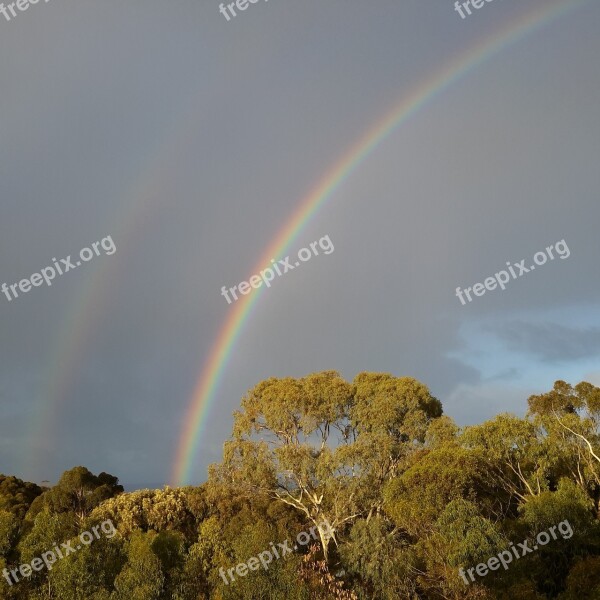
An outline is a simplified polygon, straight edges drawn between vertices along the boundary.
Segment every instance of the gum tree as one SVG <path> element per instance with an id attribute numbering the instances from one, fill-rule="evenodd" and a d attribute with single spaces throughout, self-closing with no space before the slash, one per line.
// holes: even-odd
<path id="1" fill-rule="evenodd" d="M 528 400 L 529 414 L 535 424 L 544 432 L 546 453 L 551 456 L 556 467 L 557 478 L 569 474 L 593 499 L 597 512 L 600 508 L 600 388 L 585 381 L 573 386 L 559 379 L 551 391 L 544 394 L 531 396 Z"/>
<path id="2" fill-rule="evenodd" d="M 118 484 L 118 478 L 103 472 L 96 476 L 84 467 L 80 466 L 64 472 L 57 484 L 41 496 L 41 505 L 36 508 L 41 509 L 45 506 L 51 513 L 71 512 L 75 514 L 79 523 L 90 514 L 93 509 L 104 501 L 123 492 L 123 487 Z"/>
<path id="3" fill-rule="evenodd" d="M 360 373 L 350 385 L 335 371 L 327 371 L 300 378 L 272 378 L 260 383 L 243 398 L 241 410 L 235 413 L 232 439 L 225 444 L 223 464 L 211 467 L 211 479 L 254 493 L 262 492 L 300 511 L 308 522 L 318 527 L 323 550 L 326 560 L 331 539 L 337 545 L 337 533 L 361 516 L 368 518 L 382 509 L 382 485 L 400 470 L 410 454 L 423 445 L 429 424 L 442 413 L 441 406 L 424 385 L 412 378 L 397 378 L 387 374 Z"/>
<path id="4" fill-rule="evenodd" d="M 500 414 L 484 424 L 467 427 L 460 439 L 461 444 L 467 449 L 484 457 L 488 472 L 500 492 L 497 497 L 505 506 L 507 513 L 514 513 L 519 503 L 526 502 L 528 498 L 538 495 L 547 488 L 550 465 L 544 450 L 542 438 L 534 423 L 510 414 Z"/>

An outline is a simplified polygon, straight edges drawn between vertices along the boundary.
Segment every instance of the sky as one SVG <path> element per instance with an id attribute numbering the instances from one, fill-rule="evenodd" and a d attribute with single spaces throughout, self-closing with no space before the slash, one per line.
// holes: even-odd
<path id="1" fill-rule="evenodd" d="M 439 70 L 550 0 L 494 0 L 462 20 L 451 1 L 259 0 L 228 21 L 214 0 L 102 0 L 52 0 L 33 5 L 8 21 L 0 15 L 0 284 L 18 282 L 110 236 L 116 251 L 100 255 L 10 300 L 0 292 L 0 471 L 31 481 L 56 481 L 62 472 L 77 465 L 117 475 L 126 486 L 161 486 L 170 480 L 186 413 L 198 379 L 234 306 L 220 292 L 248 279 L 258 261 L 307 195 L 360 138 Z M 555 380 L 600 382 L 599 239 L 600 143 L 600 4 L 588 1 L 515 40 L 440 91 L 372 150 L 299 233 L 288 254 L 328 235 L 336 250 L 313 258 L 264 289 L 231 354 L 192 465 L 191 483 L 204 481 L 208 464 L 218 461 L 242 396 L 261 380 L 337 369 L 348 381 L 363 370 L 419 378 L 443 403 L 444 411 L 461 425 L 476 424 L 505 411 L 525 415 L 528 395 L 550 390 Z M 529 267 L 535 254 L 563 240 L 569 252 L 463 305 L 455 294 L 524 259 Z"/>

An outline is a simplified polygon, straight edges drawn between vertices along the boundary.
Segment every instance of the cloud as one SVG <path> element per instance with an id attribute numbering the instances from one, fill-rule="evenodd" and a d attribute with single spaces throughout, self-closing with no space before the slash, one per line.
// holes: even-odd
<path id="1" fill-rule="evenodd" d="M 495 332 L 500 339 L 504 340 L 510 350 L 532 354 L 549 363 L 569 362 L 600 355 L 600 328 L 594 327 L 584 329 L 566 326 L 551 322 L 539 323 L 534 323 L 516 320 L 495 328 Z"/>
<path id="2" fill-rule="evenodd" d="M 527 410 L 527 399 L 531 395 L 541 391 L 532 387 L 521 387 L 499 384 L 482 383 L 474 385 L 466 384 L 459 385 L 450 395 L 444 405 L 445 413 L 452 417 L 461 425 L 477 424 L 489 419 L 500 413 L 509 412 L 523 417 Z"/>

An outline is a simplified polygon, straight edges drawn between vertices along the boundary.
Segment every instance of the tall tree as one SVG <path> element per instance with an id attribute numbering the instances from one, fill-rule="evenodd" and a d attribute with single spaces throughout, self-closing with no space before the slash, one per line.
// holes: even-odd
<path id="1" fill-rule="evenodd" d="M 58 483 L 43 495 L 44 504 L 52 513 L 74 512 L 80 523 L 97 506 L 103 501 L 123 492 L 123 487 L 118 484 L 118 478 L 103 472 L 96 476 L 85 467 L 79 466 L 63 473 Z"/>
<path id="2" fill-rule="evenodd" d="M 504 491 L 499 497 L 505 505 L 507 512 L 514 514 L 519 503 L 526 501 L 528 497 L 538 495 L 548 487 L 549 464 L 542 445 L 541 434 L 533 423 L 510 414 L 502 414 L 480 425 L 468 427 L 460 438 L 461 443 L 469 449 L 477 452 L 484 457 L 489 472 L 494 478 L 499 490 Z"/>
<path id="3" fill-rule="evenodd" d="M 330 540 L 337 544 L 337 533 L 360 516 L 370 514 L 382 508 L 382 486 L 389 477 L 397 473 L 403 462 L 419 445 L 423 445 L 429 424 L 442 413 L 440 402 L 431 396 L 426 386 L 411 378 L 397 378 L 387 374 L 360 373 L 350 385 L 337 372 L 327 371 L 302 378 L 270 379 L 259 384 L 243 398 L 241 411 L 235 413 L 233 439 L 225 444 L 223 464 L 211 467 L 211 477 L 253 490 L 260 490 L 300 511 L 308 522 L 318 527 L 323 551 L 327 560 Z"/>
<path id="4" fill-rule="evenodd" d="M 552 455 L 560 470 L 557 474 L 557 478 L 568 474 L 588 493 L 595 503 L 596 512 L 600 510 L 600 388 L 586 382 L 581 382 L 574 387 L 559 379 L 551 391 L 544 394 L 531 396 L 528 400 L 529 414 L 546 435 L 547 445 L 546 453 Z"/>

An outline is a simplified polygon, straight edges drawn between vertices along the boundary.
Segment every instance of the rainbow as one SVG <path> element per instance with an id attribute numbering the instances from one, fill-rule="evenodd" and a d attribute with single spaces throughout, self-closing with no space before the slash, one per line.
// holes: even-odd
<path id="1" fill-rule="evenodd" d="M 268 246 L 250 273 L 255 274 L 270 264 L 270 259 L 283 257 L 290 246 L 318 210 L 371 154 L 385 140 L 402 124 L 444 90 L 497 53 L 532 32 L 578 7 L 585 4 L 590 0 L 572 0 L 568 2 L 551 3 L 522 15 L 515 21 L 460 55 L 440 70 L 422 82 L 412 91 L 380 121 L 363 135 L 327 173 L 301 202 L 291 217 Z M 237 301 L 218 334 L 193 392 L 191 401 L 184 415 L 181 434 L 171 476 L 172 485 L 185 485 L 189 482 L 192 465 L 195 456 L 220 384 L 234 348 L 264 288 L 260 288 Z"/>
<path id="2" fill-rule="evenodd" d="M 74 381 L 83 368 L 86 349 L 94 343 L 95 333 L 105 315 L 119 276 L 118 266 L 120 262 L 112 257 L 103 255 L 86 265 L 85 270 L 74 275 L 83 278 L 79 290 L 66 310 L 45 371 L 41 376 L 34 409 L 24 436 L 26 450 L 22 452 L 21 471 L 34 481 L 50 477 L 42 461 L 48 456 L 50 440 L 57 439 L 55 428 L 60 414 L 66 404 Z M 177 121 L 177 127 L 170 126 L 166 132 L 159 132 L 156 139 L 148 148 L 142 163 L 152 165 L 133 173 L 129 184 L 124 193 L 123 210 L 118 213 L 115 225 L 110 229 L 99 231 L 100 236 L 111 235 L 117 248 L 116 257 L 139 236 L 153 219 L 157 220 L 161 210 L 165 210 L 164 197 L 168 196 L 166 185 L 168 174 L 174 170 L 181 152 L 193 142 L 194 120 L 200 119 L 196 102 L 190 102 L 190 106 Z M 64 255 L 78 252 L 78 248 L 66 248 Z"/>

